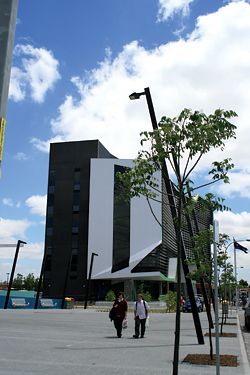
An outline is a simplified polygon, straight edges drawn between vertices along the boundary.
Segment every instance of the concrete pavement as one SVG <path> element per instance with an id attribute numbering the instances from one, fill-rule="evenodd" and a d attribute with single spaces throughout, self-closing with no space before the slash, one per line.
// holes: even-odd
<path id="1" fill-rule="evenodd" d="M 0 374 L 13 375 L 32 375 L 41 374 L 64 375 L 68 374 L 105 375 L 119 374 L 124 375 L 167 375 L 172 373 L 172 365 L 174 338 L 174 314 L 150 314 L 150 326 L 144 339 L 132 339 L 134 324 L 132 313 L 128 315 L 129 325 L 121 339 L 116 338 L 114 327 L 108 318 L 108 314 L 90 309 L 75 309 L 71 310 L 0 310 Z M 205 337 L 205 345 L 198 346 L 191 314 L 182 314 L 181 321 L 181 334 L 179 375 L 186 374 L 199 375 L 216 374 L 215 366 L 206 366 L 192 365 L 182 362 L 185 356 L 190 353 L 209 353 L 208 337 Z M 226 326 L 223 332 L 234 332 L 239 334 L 236 338 L 220 338 L 221 354 L 232 354 L 238 356 L 239 367 L 221 367 L 221 375 L 245 375 L 250 374 L 247 358 L 239 326 Z M 200 314 L 204 333 L 208 332 L 208 327 L 205 313 Z M 231 321 L 237 322 L 237 318 Z"/>

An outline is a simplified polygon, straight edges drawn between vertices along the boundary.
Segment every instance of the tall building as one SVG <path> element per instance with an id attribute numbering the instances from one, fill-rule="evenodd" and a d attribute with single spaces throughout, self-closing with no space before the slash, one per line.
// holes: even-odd
<path id="1" fill-rule="evenodd" d="M 92 292 L 93 297 L 103 299 L 108 289 L 119 290 L 125 290 L 127 296 L 133 298 L 134 282 L 149 283 L 157 298 L 161 291 L 162 281 L 172 281 L 169 277 L 169 258 L 175 258 L 177 253 L 175 226 L 167 194 L 158 197 L 158 201 L 151 201 L 150 205 L 145 197 L 133 198 L 128 202 L 121 199 L 120 192 L 121 187 L 116 174 L 133 166 L 133 161 L 118 159 L 111 155 L 98 140 L 88 141 L 57 143 L 51 144 L 50 154 L 47 202 L 47 208 L 45 242 L 45 252 L 43 265 L 44 281 L 43 286 L 44 296 L 58 298 L 66 295 L 81 299 L 85 298 L 87 277 L 91 261 L 92 253 L 98 254 L 94 259 L 92 271 Z M 192 251 L 191 240 L 191 230 L 195 233 L 203 228 L 207 228 L 212 219 L 209 212 L 195 214 L 190 221 L 190 226 L 186 221 L 183 233 L 185 251 L 190 255 Z M 161 172 L 157 172 L 155 176 L 161 185 Z"/>
<path id="2" fill-rule="evenodd" d="M 86 279 L 87 271 L 88 247 L 88 226 L 89 204 L 90 166 L 90 162 L 92 158 L 114 158 L 102 145 L 99 141 L 92 141 L 56 143 L 51 144 L 50 151 L 47 202 L 45 241 L 45 251 L 43 268 L 44 274 L 44 292 L 45 296 L 61 297 L 65 288 L 68 295 L 80 297 L 84 297 L 84 283 Z"/>

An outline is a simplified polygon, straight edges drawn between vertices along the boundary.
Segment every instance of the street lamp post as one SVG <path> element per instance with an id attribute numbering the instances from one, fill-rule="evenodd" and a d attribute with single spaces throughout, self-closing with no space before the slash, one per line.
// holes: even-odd
<path id="1" fill-rule="evenodd" d="M 192 308 L 192 312 L 196 331 L 197 337 L 199 344 L 204 344 L 204 340 L 198 312 L 196 304 L 195 299 L 192 283 L 190 278 L 186 277 L 189 273 L 189 269 L 186 261 L 186 257 L 183 239 L 181 234 L 180 242 L 181 242 L 181 251 L 180 257 L 177 258 L 182 261 L 182 265 L 186 279 L 186 283 L 189 296 Z M 150 89 L 146 87 L 143 92 L 135 92 L 128 96 L 130 100 L 135 100 L 139 98 L 144 95 L 146 96 L 147 103 L 153 130 L 157 130 L 158 126 L 151 96 Z M 174 197 L 173 189 L 170 181 L 167 166 L 165 160 L 162 165 L 162 172 L 163 178 L 170 202 L 170 209 L 172 213 L 173 218 L 177 217 L 176 204 Z M 181 279 L 180 278 L 180 267 L 177 262 L 177 280 Z M 206 306 L 207 313 L 209 314 L 208 309 L 207 299 L 204 295 L 204 299 Z M 179 339 L 176 333 L 176 339 L 179 340 Z M 180 300 L 177 293 L 178 302 Z M 177 239 L 179 235 L 176 233 Z"/>
<path id="2" fill-rule="evenodd" d="M 26 244 L 26 242 L 19 240 L 18 240 L 16 248 L 15 256 L 14 259 L 11 273 L 10 278 L 10 282 L 9 280 L 7 292 L 5 300 L 4 309 L 7 309 L 8 305 L 9 297 L 10 297 L 10 293 L 14 276 L 15 270 L 16 265 L 19 251 L 20 247 L 22 244 Z"/>
<path id="3" fill-rule="evenodd" d="M 237 278 L 237 268 L 236 253 L 236 249 L 237 247 L 245 252 L 247 252 L 247 249 L 242 247 L 241 245 L 236 246 L 237 243 L 238 245 L 238 242 L 242 242 L 246 241 L 250 242 L 250 239 L 235 240 L 233 237 L 233 241 L 229 243 L 226 247 L 225 252 L 233 243 L 234 245 L 234 268 L 235 278 L 236 288 L 235 292 L 236 296 L 235 295 L 236 299 L 235 305 L 236 307 L 236 311 L 238 314 L 238 304 L 239 294 Z M 246 250 L 243 250 L 244 249 Z"/>
<path id="4" fill-rule="evenodd" d="M 89 287 L 91 279 L 93 264 L 94 256 L 98 256 L 98 254 L 97 254 L 93 252 L 92 251 L 91 258 L 90 267 L 89 271 L 89 275 L 87 281 L 86 289 L 85 300 L 84 309 L 88 308 L 87 307 L 87 304 L 89 291 Z"/>
<path id="5" fill-rule="evenodd" d="M 10 275 L 9 271 L 8 273 L 6 273 L 7 278 L 6 281 L 7 287 L 8 289 L 9 279 L 9 273 Z"/>
<path id="6" fill-rule="evenodd" d="M 147 96 L 146 97 L 148 108 L 151 120 L 152 126 L 154 130 L 157 130 L 158 128 L 157 122 L 153 105 L 152 99 L 149 88 L 145 88 L 143 92 L 139 93 L 137 93 L 135 92 L 130 95 L 129 96 L 130 100 L 134 100 L 138 99 L 143 95 Z"/>

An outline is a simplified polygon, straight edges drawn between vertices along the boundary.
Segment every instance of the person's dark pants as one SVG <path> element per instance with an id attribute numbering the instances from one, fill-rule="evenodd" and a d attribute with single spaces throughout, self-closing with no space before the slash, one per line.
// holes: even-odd
<path id="1" fill-rule="evenodd" d="M 122 326 L 123 318 L 117 317 L 114 320 L 114 325 L 116 329 L 117 333 L 117 337 L 121 337 L 122 331 Z"/>
<path id="2" fill-rule="evenodd" d="M 139 337 L 140 333 L 140 329 L 141 331 L 141 337 L 144 337 L 145 331 L 145 329 L 146 319 L 139 319 L 139 317 L 136 317 L 135 320 L 135 336 L 138 337 Z"/>

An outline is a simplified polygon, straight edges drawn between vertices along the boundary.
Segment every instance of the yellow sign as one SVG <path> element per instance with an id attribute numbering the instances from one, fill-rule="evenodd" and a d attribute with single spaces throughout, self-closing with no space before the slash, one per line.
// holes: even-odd
<path id="1" fill-rule="evenodd" d="M 3 148 L 4 144 L 4 140 L 5 124 L 6 122 L 4 118 L 0 118 L 0 163 L 2 160 Z"/>

